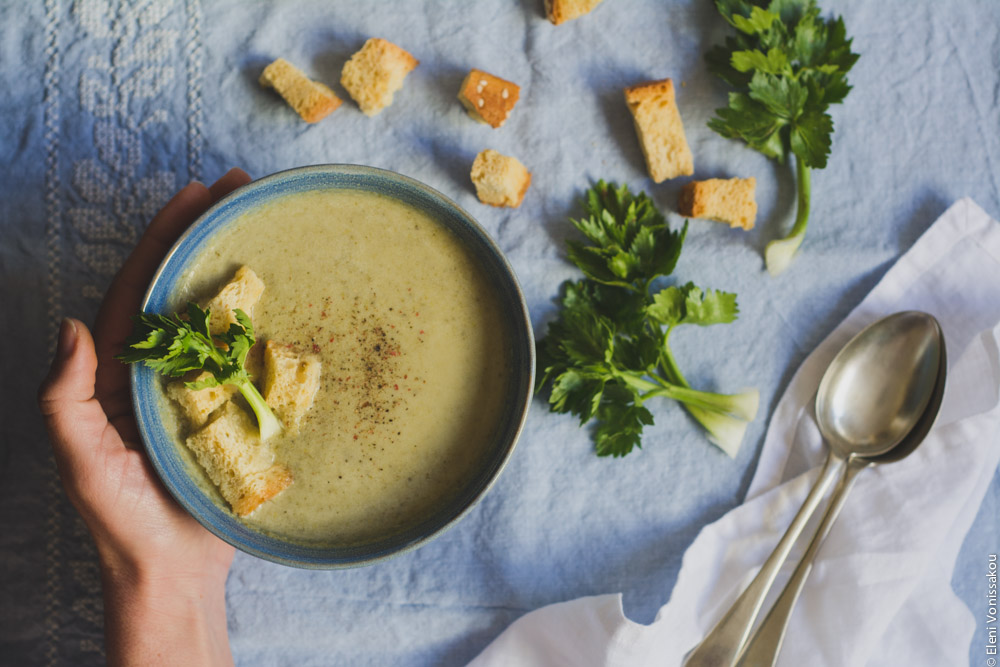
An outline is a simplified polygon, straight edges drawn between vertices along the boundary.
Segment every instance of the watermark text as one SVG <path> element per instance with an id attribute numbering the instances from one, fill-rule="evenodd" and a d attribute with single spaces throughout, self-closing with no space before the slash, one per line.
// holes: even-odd
<path id="1" fill-rule="evenodd" d="M 998 641 L 998 569 L 997 554 L 990 554 L 987 559 L 986 576 L 987 581 L 986 594 L 986 638 L 985 651 L 987 667 L 996 667 L 999 646 Z"/>

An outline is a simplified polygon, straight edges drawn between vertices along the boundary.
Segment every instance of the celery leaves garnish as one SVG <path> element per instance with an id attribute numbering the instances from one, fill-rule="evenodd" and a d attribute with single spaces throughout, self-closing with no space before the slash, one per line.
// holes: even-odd
<path id="1" fill-rule="evenodd" d="M 729 95 L 728 106 L 715 111 L 717 116 L 709 121 L 709 127 L 724 137 L 742 139 L 764 155 L 783 163 L 790 154 L 795 155 L 798 201 L 796 220 L 788 236 L 770 243 L 765 252 L 766 267 L 773 276 L 781 273 L 789 264 L 802 242 L 808 222 L 810 205 L 810 169 L 825 169 L 832 144 L 833 122 L 828 112 L 829 105 L 843 102 L 850 89 L 846 75 L 860 56 L 853 52 L 842 18 L 823 19 L 814 0 L 715 0 L 719 12 L 737 31 L 705 55 L 709 70 L 735 88 Z"/>
<path id="2" fill-rule="evenodd" d="M 690 386 L 675 360 L 668 340 L 674 328 L 683 325 L 704 326 L 735 321 L 738 311 L 735 294 L 713 290 L 703 290 L 690 283 L 651 290 L 655 278 L 671 275 L 680 255 L 687 227 L 674 232 L 646 194 L 632 195 L 626 186 L 615 187 L 602 181 L 588 191 L 584 203 L 586 218 L 571 221 L 590 243 L 568 240 L 570 260 L 582 270 L 587 278 L 563 284 L 558 316 L 538 345 L 538 390 L 550 385 L 549 405 L 553 412 L 575 414 L 582 423 L 597 422 L 593 432 L 597 455 L 622 457 L 641 445 L 642 428 L 653 423 L 653 415 L 645 403 L 658 396 L 679 401 L 707 431 L 709 439 L 733 457 L 739 449 L 747 423 L 756 415 L 758 400 L 756 389 L 732 396 L 697 390 Z"/>
<path id="3" fill-rule="evenodd" d="M 206 370 L 211 374 L 199 382 L 187 382 L 186 386 L 193 390 L 223 385 L 233 385 L 240 391 L 256 415 L 262 440 L 281 432 L 282 426 L 250 379 L 245 367 L 247 354 L 255 342 L 254 331 L 250 318 L 241 309 L 234 310 L 236 320 L 227 331 L 213 336 L 209 331 L 210 311 L 202 309 L 194 303 L 188 303 L 186 321 L 176 314 L 169 316 L 141 312 L 133 317 L 133 331 L 125 342 L 125 350 L 115 358 L 127 363 L 142 363 L 165 376 L 178 377 L 195 370 Z M 213 338 L 224 345 L 217 346 Z"/>

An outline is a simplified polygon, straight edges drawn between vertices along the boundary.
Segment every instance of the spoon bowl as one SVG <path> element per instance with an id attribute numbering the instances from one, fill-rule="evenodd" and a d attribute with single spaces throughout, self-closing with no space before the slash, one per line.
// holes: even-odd
<path id="1" fill-rule="evenodd" d="M 936 375 L 933 389 L 928 402 L 920 418 L 899 444 L 883 454 L 867 458 L 870 463 L 881 464 L 899 461 L 907 457 L 924 441 L 937 419 L 943 399 L 946 385 L 947 365 L 946 349 L 942 332 L 941 336 L 939 365 Z"/>
<path id="2" fill-rule="evenodd" d="M 941 331 L 935 319 L 928 314 L 916 311 L 904 311 L 884 318 L 868 326 L 848 342 L 832 361 L 819 386 L 816 399 L 816 418 L 821 435 L 833 451 L 844 457 L 853 455 L 869 458 L 889 452 L 905 438 L 924 413 L 933 394 L 942 356 Z"/>

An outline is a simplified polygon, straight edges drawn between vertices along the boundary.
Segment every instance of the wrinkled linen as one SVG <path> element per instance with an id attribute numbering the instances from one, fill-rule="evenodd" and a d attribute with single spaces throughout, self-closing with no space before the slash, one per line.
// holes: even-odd
<path id="1" fill-rule="evenodd" d="M 923 444 L 903 461 L 875 467 L 860 476 L 839 519 L 814 560 L 813 567 L 790 621 L 777 665 L 901 665 L 934 667 L 964 663 L 977 622 L 950 586 L 958 548 L 976 514 L 1000 460 L 1000 225 L 968 198 L 950 208 L 798 369 L 773 416 L 746 502 L 703 529 L 686 553 L 672 596 L 648 627 L 628 620 L 622 612 L 620 595 L 604 595 L 551 605 L 520 618 L 472 663 L 476 667 L 507 665 L 678 665 L 748 584 L 780 538 L 814 482 L 826 451 L 816 425 L 813 401 L 822 376 L 835 354 L 863 327 L 893 312 L 916 309 L 933 314 L 942 323 L 950 364 L 940 416 Z M 774 589 L 780 590 L 809 541 L 800 539 Z M 957 304 L 953 295 L 971 284 L 983 287 Z"/>
<path id="2" fill-rule="evenodd" d="M 703 528 L 743 503 L 755 474 L 752 496 L 810 467 L 811 458 L 775 464 L 764 432 L 796 369 L 951 204 L 968 195 L 995 218 L 1000 208 L 1000 72 L 996 66 L 1000 4 L 987 0 L 959 3 L 886 3 L 828 0 L 823 9 L 842 14 L 861 58 L 849 77 L 855 89 L 832 113 L 837 128 L 829 166 L 813 175 L 811 223 L 800 258 L 777 280 L 762 271 L 761 248 L 791 221 L 794 193 L 792 171 L 705 127 L 727 90 L 706 72 L 701 54 L 728 31 L 709 2 L 607 0 L 588 16 L 554 27 L 542 17 L 541 0 L 418 0 L 388 4 L 356 0 L 250 3 L 239 0 L 47 0 L 31 3 L 0 0 L 0 298 L 1 376 L 0 469 L 0 661 L 12 664 L 102 664 L 101 605 L 95 555 L 85 530 L 61 490 L 33 401 L 64 314 L 92 321 L 105 287 L 151 216 L 174 191 L 193 178 L 211 182 L 236 164 L 257 176 L 304 164 L 337 162 L 389 167 L 446 193 L 479 220 L 506 253 L 521 283 L 537 335 L 543 336 L 560 282 L 580 275 L 565 259 L 564 244 L 583 189 L 601 177 L 645 189 L 666 212 L 674 210 L 683 178 L 656 185 L 649 178 L 621 91 L 625 85 L 672 76 L 698 178 L 755 176 L 760 209 L 756 229 L 747 233 L 693 220 L 675 278 L 739 293 L 740 320 L 730 325 L 678 332 L 671 338 L 679 362 L 694 385 L 723 392 L 758 386 L 762 407 L 734 461 L 709 444 L 677 405 L 659 403 L 642 449 L 619 461 L 595 458 L 587 430 L 533 402 L 522 438 L 506 470 L 486 498 L 453 529 L 414 553 L 365 569 L 337 572 L 301 572 L 238 554 L 227 587 L 230 639 L 239 665 L 465 664 L 479 654 L 514 621 L 535 609 L 576 598 L 622 593 L 623 613 L 634 622 L 648 625 L 675 591 L 684 556 Z M 337 83 L 342 64 L 372 35 L 395 41 L 421 60 L 387 110 L 367 119 Z M 995 475 L 961 546 L 950 584 L 977 623 L 968 654 L 981 662 L 986 634 L 984 570 L 988 554 L 1000 551 L 1000 486 Z M 321 123 L 307 125 L 256 80 L 266 62 L 284 56 L 346 100 Z M 520 209 L 495 209 L 478 203 L 468 176 L 473 157 L 487 147 L 518 157 L 534 175 Z M 471 66 L 519 83 L 522 95 L 507 124 L 497 130 L 471 121 L 455 97 Z M 983 285 L 967 285 L 953 294 L 957 309 L 976 302 Z M 732 572 L 712 586 L 720 601 L 746 572 Z M 713 612 L 707 608 L 698 614 L 699 629 Z"/>

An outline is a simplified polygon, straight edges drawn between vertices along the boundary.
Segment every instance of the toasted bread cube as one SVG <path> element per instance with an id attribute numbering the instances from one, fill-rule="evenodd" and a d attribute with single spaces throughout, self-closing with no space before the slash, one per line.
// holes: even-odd
<path id="1" fill-rule="evenodd" d="M 264 69 L 259 79 L 260 86 L 275 89 L 288 104 L 308 123 L 315 123 L 328 115 L 338 108 L 342 102 L 330 88 L 321 83 L 310 80 L 303 72 L 282 58 L 278 58 Z"/>
<path id="2" fill-rule="evenodd" d="M 168 396 L 179 404 L 193 428 L 198 428 L 204 425 L 212 414 L 232 397 L 238 389 L 232 385 L 221 385 L 195 390 L 189 389 L 183 381 L 178 380 L 169 383 L 166 389 Z M 212 376 L 208 371 L 202 371 L 192 381 L 201 381 Z"/>
<path id="3" fill-rule="evenodd" d="M 392 103 L 394 94 L 402 87 L 406 75 L 420 63 L 411 54 L 387 40 L 372 37 L 366 41 L 362 48 L 351 57 L 342 69 L 341 84 L 358 104 L 362 112 L 369 116 L 375 115 Z"/>
<path id="4" fill-rule="evenodd" d="M 250 379 L 258 388 L 262 385 L 264 370 L 264 353 L 265 343 L 258 339 L 248 352 L 244 365 Z"/>
<path id="5" fill-rule="evenodd" d="M 265 443 L 260 441 L 258 429 L 252 417 L 230 400 L 206 426 L 186 439 L 186 443 L 219 491 L 238 516 L 246 516 L 253 512 L 259 505 L 275 496 L 289 486 L 293 480 L 290 470 L 282 464 L 275 464 L 273 450 Z"/>
<path id="6" fill-rule="evenodd" d="M 243 266 L 237 270 L 232 280 L 223 287 L 218 294 L 209 301 L 205 307 L 211 311 L 209 326 L 211 334 L 223 333 L 228 330 L 229 325 L 236 322 L 234 310 L 239 309 L 244 311 L 247 315 L 252 317 L 253 308 L 261 296 L 264 290 L 264 284 L 250 268 Z"/>
<path id="7" fill-rule="evenodd" d="M 264 354 L 264 399 L 291 434 L 297 432 L 302 418 L 311 407 L 320 383 L 321 362 L 317 358 L 300 353 L 291 346 L 269 340 L 266 344 Z"/>
<path id="8" fill-rule="evenodd" d="M 697 218 L 704 218 L 727 223 L 732 227 L 739 227 L 746 230 L 752 229 L 755 223 L 757 208 L 755 197 L 755 177 L 744 179 L 737 178 L 729 179 L 713 179 L 691 182 L 682 188 L 679 198 L 679 211 L 681 215 Z"/>
<path id="9" fill-rule="evenodd" d="M 674 88 L 671 78 L 642 84 L 625 89 L 625 100 L 632 114 L 651 178 L 657 183 L 682 175 L 693 175 L 693 157 L 686 139 L 679 111 L 676 105 Z"/>
<path id="10" fill-rule="evenodd" d="M 479 153 L 474 161 L 471 172 L 471 178 L 476 188 L 478 198 L 481 202 L 494 206 L 519 207 L 531 182 L 531 174 L 520 161 L 513 157 L 503 155 L 492 149 L 488 149 Z"/>
<path id="11" fill-rule="evenodd" d="M 544 0 L 545 8 L 547 17 L 553 24 L 558 25 L 564 22 L 577 18 L 586 14 L 593 10 L 603 0 Z"/>
<path id="12" fill-rule="evenodd" d="M 470 116 L 476 120 L 490 125 L 494 128 L 499 128 L 506 121 L 519 98 L 519 86 L 513 83 L 477 69 L 472 69 L 463 82 L 458 97 Z"/>

